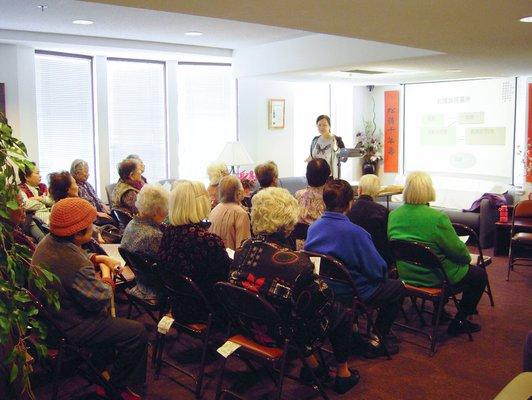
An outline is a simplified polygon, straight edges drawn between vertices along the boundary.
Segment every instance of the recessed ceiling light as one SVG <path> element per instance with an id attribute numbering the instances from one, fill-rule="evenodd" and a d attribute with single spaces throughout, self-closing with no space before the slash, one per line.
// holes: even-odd
<path id="1" fill-rule="evenodd" d="M 202 36 L 203 34 L 202 32 L 196 31 L 188 31 L 190 32 L 185 32 L 185 35 L 190 36 Z"/>
<path id="2" fill-rule="evenodd" d="M 526 16 L 528 17 L 524 17 L 520 19 L 521 22 L 525 22 L 532 23 L 532 16 Z"/>
<path id="3" fill-rule="evenodd" d="M 38 8 L 43 12 L 49 7 L 45 4 L 40 4 L 42 5 L 37 5 L 37 9 Z"/>
<path id="4" fill-rule="evenodd" d="M 86 20 L 81 19 L 77 20 L 73 20 L 72 22 L 73 24 L 82 25 L 90 25 L 94 24 L 94 21 L 90 20 Z"/>

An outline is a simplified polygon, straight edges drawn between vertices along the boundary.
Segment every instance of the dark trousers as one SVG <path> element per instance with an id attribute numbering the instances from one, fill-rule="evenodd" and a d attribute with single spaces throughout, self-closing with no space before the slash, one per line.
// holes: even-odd
<path id="1" fill-rule="evenodd" d="M 339 302 L 335 302 L 332 308 L 331 315 L 332 326 L 328 333 L 328 337 L 331 343 L 334 355 L 337 363 L 343 363 L 347 361 L 350 353 L 350 343 L 353 332 L 352 324 L 353 320 L 352 312 L 347 310 L 345 306 Z"/>
<path id="2" fill-rule="evenodd" d="M 383 337 L 387 335 L 401 308 L 405 294 L 405 289 L 403 283 L 399 280 L 388 279 L 380 284 L 375 292 L 365 303 L 366 305 L 380 309 L 375 324 L 378 331 Z"/>
<path id="3" fill-rule="evenodd" d="M 486 272 L 483 268 L 476 266 L 470 266 L 468 272 L 459 282 L 454 285 L 454 290 L 456 294 L 462 292 L 462 297 L 460 301 L 460 311 L 456 314 L 459 319 L 475 313 L 478 304 L 483 294 L 487 284 L 487 276 Z"/>
<path id="4" fill-rule="evenodd" d="M 109 372 L 111 377 L 110 382 L 117 388 L 131 387 L 145 383 L 146 378 L 148 337 L 144 326 L 138 322 L 122 318 L 113 318 L 109 317 L 104 319 L 92 329 L 87 329 L 82 334 L 78 334 L 75 340 L 78 344 L 88 348 L 93 352 L 93 358 L 111 360 L 112 366 Z"/>

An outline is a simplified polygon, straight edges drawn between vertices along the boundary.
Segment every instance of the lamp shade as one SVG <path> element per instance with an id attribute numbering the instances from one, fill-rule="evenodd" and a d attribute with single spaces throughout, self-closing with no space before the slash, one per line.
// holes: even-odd
<path id="1" fill-rule="evenodd" d="M 238 141 L 232 142 L 227 142 L 224 148 L 218 158 L 218 161 L 223 162 L 229 166 L 237 166 L 253 164 L 253 161 L 244 146 Z"/>

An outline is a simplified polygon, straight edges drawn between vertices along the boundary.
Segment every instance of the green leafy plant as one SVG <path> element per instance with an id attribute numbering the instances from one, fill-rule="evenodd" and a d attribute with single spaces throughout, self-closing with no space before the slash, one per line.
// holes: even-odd
<path id="1" fill-rule="evenodd" d="M 15 396 L 27 395 L 31 399 L 35 398 L 32 392 L 29 376 L 31 365 L 28 349 L 30 344 L 37 350 L 38 355 L 44 356 L 48 353 L 44 342 L 46 335 L 45 326 L 38 320 L 38 311 L 22 288 L 26 286 L 34 287 L 44 295 L 49 305 L 59 309 L 59 298 L 57 292 L 48 290 L 47 286 L 54 281 L 58 281 L 57 277 L 43 267 L 32 265 L 30 250 L 25 246 L 16 243 L 13 233 L 14 227 L 9 221 L 11 212 L 18 210 L 19 204 L 17 200 L 18 192 L 16 181 L 16 170 L 32 163 L 27 160 L 26 147 L 21 141 L 15 138 L 4 114 L 0 112 L 0 277 L 0 344 L 4 365 L 2 369 L 8 372 L 1 384 L 11 386 L 11 393 Z M 13 385 L 18 387 L 13 391 Z"/>

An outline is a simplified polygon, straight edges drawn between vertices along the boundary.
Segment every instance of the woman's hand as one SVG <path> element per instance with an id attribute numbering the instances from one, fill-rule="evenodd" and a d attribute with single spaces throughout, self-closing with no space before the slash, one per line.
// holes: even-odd
<path id="1" fill-rule="evenodd" d="M 97 216 L 100 218 L 109 219 L 107 220 L 112 220 L 112 217 L 108 214 L 104 212 L 97 212 Z"/>
<path id="2" fill-rule="evenodd" d="M 112 257 L 104 255 L 96 255 L 94 259 L 96 263 L 100 264 L 100 267 L 102 264 L 109 268 L 110 271 L 117 271 L 121 270 L 121 261 Z"/>

